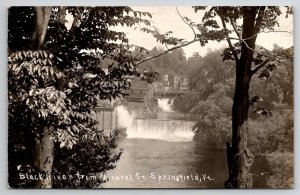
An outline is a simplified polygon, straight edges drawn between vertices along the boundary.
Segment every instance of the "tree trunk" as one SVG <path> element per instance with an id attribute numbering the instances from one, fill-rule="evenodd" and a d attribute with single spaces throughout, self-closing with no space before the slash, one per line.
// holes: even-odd
<path id="1" fill-rule="evenodd" d="M 38 170 L 40 174 L 44 175 L 36 181 L 36 188 L 52 188 L 52 179 L 51 179 L 53 159 L 54 158 L 53 154 L 54 150 L 54 144 L 52 136 L 53 127 L 49 127 L 45 126 L 41 132 L 40 136 L 36 135 L 34 139 L 33 154 L 33 164 Z M 52 7 L 35 7 L 36 15 L 36 20 L 35 29 L 32 36 L 31 45 L 32 49 L 36 49 L 39 50 L 43 48 L 47 31 L 49 20 L 51 15 Z"/>
<path id="2" fill-rule="evenodd" d="M 53 131 L 53 127 L 49 128 L 44 128 L 40 140 L 39 138 L 35 138 L 35 140 L 33 150 L 33 160 L 34 166 L 38 169 L 39 173 L 43 174 L 42 178 L 36 181 L 35 187 L 38 188 L 52 188 L 52 181 L 51 177 L 52 173 L 52 168 L 54 156 L 53 154 L 54 152 L 54 143 L 52 139 L 51 131 Z"/>
<path id="3" fill-rule="evenodd" d="M 32 36 L 31 44 L 31 48 L 34 49 L 41 49 L 43 48 L 47 30 L 49 21 L 51 14 L 52 8 L 50 7 L 35 7 L 36 15 L 36 22 L 35 29 Z"/>
<path id="4" fill-rule="evenodd" d="M 235 92 L 233 101 L 232 114 L 232 146 L 227 142 L 227 154 L 229 173 L 229 179 L 225 183 L 225 187 L 230 188 L 252 188 L 252 176 L 249 172 L 254 159 L 254 157 L 251 153 L 247 146 L 247 139 L 249 127 L 247 122 L 248 118 L 249 102 L 249 89 L 251 77 L 252 76 L 251 65 L 253 57 L 253 51 L 247 47 L 255 49 L 255 43 L 256 39 L 255 32 L 255 25 L 256 9 L 253 7 L 248 7 L 248 9 L 244 11 L 243 24 L 242 38 L 254 37 L 246 40 L 247 46 L 244 42 L 242 44 L 240 61 L 239 59 L 236 63 L 236 73 Z"/>
<path id="5" fill-rule="evenodd" d="M 61 24 L 65 24 L 66 22 L 66 7 L 64 6 L 60 6 L 58 9 L 58 20 Z"/>

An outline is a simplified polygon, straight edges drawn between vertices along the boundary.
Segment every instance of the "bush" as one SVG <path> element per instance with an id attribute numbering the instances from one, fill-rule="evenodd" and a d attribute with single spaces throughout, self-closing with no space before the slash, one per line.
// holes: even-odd
<path id="1" fill-rule="evenodd" d="M 89 136 L 93 137 L 83 137 L 78 144 L 74 145 L 73 149 L 69 149 L 59 148 L 58 144 L 55 150 L 56 154 L 53 166 L 53 175 L 60 175 L 73 176 L 73 178 L 71 179 L 54 181 L 53 188 L 98 188 L 108 180 L 104 177 L 99 177 L 105 175 L 107 171 L 116 168 L 116 163 L 120 158 L 122 151 L 116 152 L 117 145 L 117 141 L 119 138 L 119 130 L 116 130 L 108 136 L 103 136 L 103 131 Z M 75 175 L 79 173 L 81 175 L 89 176 L 82 179 L 80 179 Z M 85 179 L 90 176 L 96 176 L 95 179 Z"/>
<path id="2" fill-rule="evenodd" d="M 174 110 L 184 113 L 189 113 L 192 108 L 198 103 L 201 97 L 200 98 L 200 94 L 196 93 L 188 93 L 181 96 L 175 97 L 173 106 L 174 108 Z"/>
<path id="3" fill-rule="evenodd" d="M 271 188 L 293 188 L 294 184 L 293 171 L 294 160 L 294 156 L 292 152 L 285 152 L 287 153 L 279 152 L 275 152 L 267 156 L 267 159 L 269 167 L 271 171 L 269 175 L 267 177 L 267 185 Z"/>
<path id="4" fill-rule="evenodd" d="M 227 145 L 225 143 L 230 140 L 231 132 L 231 112 L 232 100 L 229 96 L 230 86 L 226 85 L 220 83 L 213 86 L 214 92 L 208 97 L 206 101 L 199 101 L 197 105 L 190 111 L 190 113 L 199 115 L 199 119 L 195 126 L 195 133 L 194 139 L 195 141 L 214 145 L 218 148 L 223 148 Z"/>
<path id="5" fill-rule="evenodd" d="M 249 119 L 249 129 L 250 127 L 248 139 L 249 147 L 252 151 L 255 151 L 255 155 L 268 154 L 277 151 L 282 152 L 289 151 L 293 151 L 293 124 L 292 119 L 293 121 L 292 114 L 293 114 L 292 110 L 284 110 L 280 111 L 274 111 L 272 117 L 267 117 L 263 116 L 255 119 Z"/>

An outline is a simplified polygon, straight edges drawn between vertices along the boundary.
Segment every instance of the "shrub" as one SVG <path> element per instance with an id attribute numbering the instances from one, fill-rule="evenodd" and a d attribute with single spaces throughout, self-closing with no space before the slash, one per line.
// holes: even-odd
<path id="1" fill-rule="evenodd" d="M 78 144 L 74 145 L 73 149 L 62 149 L 57 146 L 57 154 L 55 157 L 53 168 L 53 175 L 65 175 L 74 177 L 71 179 L 54 181 L 53 188 L 98 188 L 108 180 L 104 177 L 100 177 L 100 175 L 105 175 L 107 171 L 116 168 L 116 163 L 120 158 L 122 152 L 116 150 L 117 146 L 117 141 L 119 137 L 119 130 L 112 132 L 109 136 L 103 136 L 103 132 L 101 132 L 83 137 Z M 80 175 L 91 176 L 96 176 L 95 179 L 86 179 L 87 177 L 83 179 L 78 179 L 78 176 L 75 175 L 79 173 Z M 92 138 L 88 136 L 92 136 Z"/>
<path id="2" fill-rule="evenodd" d="M 294 182 L 293 173 L 294 157 L 293 153 L 289 152 L 284 152 L 286 153 L 280 152 L 274 152 L 271 154 L 267 155 L 267 159 L 269 166 L 270 170 L 271 170 L 269 175 L 267 177 L 267 185 L 272 188 L 293 188 Z"/>
<path id="3" fill-rule="evenodd" d="M 288 151 L 293 151 L 293 125 L 292 110 L 283 110 L 281 111 L 274 111 L 272 117 L 267 117 L 263 116 L 255 119 L 249 119 L 249 126 L 250 128 L 249 133 L 249 137 L 248 141 L 250 149 L 255 152 L 256 155 L 262 154 L 266 154 L 271 153 L 277 151 L 281 152 Z"/>

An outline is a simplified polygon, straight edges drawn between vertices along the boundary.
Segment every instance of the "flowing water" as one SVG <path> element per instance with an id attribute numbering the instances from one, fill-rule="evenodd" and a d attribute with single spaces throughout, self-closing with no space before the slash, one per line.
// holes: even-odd
<path id="1" fill-rule="evenodd" d="M 194 121 L 172 120 L 149 119 L 135 119 L 131 124 L 127 130 L 128 138 L 135 138 L 156 139 L 170 141 L 191 141 L 194 134 L 192 131 L 192 129 L 195 123 Z"/>
<path id="2" fill-rule="evenodd" d="M 117 109 L 119 118 L 118 119 L 119 126 L 127 128 L 127 138 L 120 141 L 119 148 L 124 149 L 116 168 L 108 173 L 109 181 L 102 186 L 105 188 L 224 188 L 224 182 L 228 177 L 226 154 L 225 150 L 215 148 L 211 146 L 192 141 L 193 134 L 192 127 L 196 121 L 152 119 L 134 119 L 134 113 L 130 113 L 122 106 Z M 260 187 L 261 183 L 255 187 Z"/>
<path id="3" fill-rule="evenodd" d="M 125 107 L 121 106 L 117 108 L 119 126 L 127 128 L 127 138 L 123 139 L 119 144 L 120 148 L 124 149 L 120 160 L 117 165 L 117 168 L 108 173 L 110 181 L 104 184 L 104 188 L 222 188 L 227 175 L 226 158 L 224 150 L 216 150 L 211 147 L 202 144 L 196 143 L 192 141 L 193 135 L 192 128 L 196 121 L 164 119 L 134 119 L 134 113 L 130 114 Z M 162 100 L 158 102 L 164 110 L 164 115 L 170 113 L 167 100 Z"/>
<path id="4" fill-rule="evenodd" d="M 165 98 L 160 98 L 156 99 L 158 100 L 158 106 L 164 111 L 169 112 L 173 112 L 172 107 L 174 101 L 173 99 Z"/>

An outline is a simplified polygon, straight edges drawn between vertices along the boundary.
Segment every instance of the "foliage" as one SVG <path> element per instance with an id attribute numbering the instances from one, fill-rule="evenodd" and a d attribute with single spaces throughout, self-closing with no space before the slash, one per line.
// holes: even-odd
<path id="1" fill-rule="evenodd" d="M 192 72 L 197 70 L 198 71 L 200 67 L 203 62 L 203 57 L 198 53 L 200 52 L 194 52 L 192 56 L 187 59 L 186 72 L 190 75 Z"/>
<path id="2" fill-rule="evenodd" d="M 196 68 L 190 70 L 189 74 L 190 80 L 190 88 L 197 91 L 201 93 L 202 99 L 205 100 L 211 93 L 213 85 L 221 82 L 224 83 L 229 79 L 233 78 L 234 76 L 234 68 L 233 70 L 234 65 L 233 61 L 229 61 L 223 62 L 221 55 L 222 53 L 222 49 L 218 50 L 210 50 L 205 56 L 201 57 L 201 59 L 198 63 L 198 67 L 194 67 Z M 189 60 L 189 62 L 193 62 L 191 61 Z"/>
<path id="3" fill-rule="evenodd" d="M 141 31 L 152 34 L 155 39 L 156 37 L 157 42 L 159 42 L 164 45 L 166 44 L 169 45 L 177 45 L 181 43 L 182 43 L 183 39 L 179 39 L 171 36 L 173 32 L 171 31 L 169 31 L 165 33 L 164 34 L 160 33 L 159 29 L 153 26 L 153 29 L 146 27 L 141 28 Z"/>
<path id="4" fill-rule="evenodd" d="M 193 93 L 186 93 L 183 95 L 175 97 L 173 104 L 173 109 L 180 112 L 185 113 L 189 113 L 192 108 L 199 102 L 201 97 L 199 93 L 195 93 L 191 92 Z"/>
<path id="5" fill-rule="evenodd" d="M 293 123 L 292 110 L 287 109 L 285 104 L 280 107 L 276 112 L 275 107 L 272 112 L 274 114 L 270 117 L 266 116 L 260 116 L 255 119 L 249 119 L 250 130 L 249 133 L 249 146 L 254 152 L 255 150 L 255 155 L 262 155 L 269 154 L 273 152 L 284 152 L 289 151 L 289 152 L 293 151 Z"/>
<path id="6" fill-rule="evenodd" d="M 235 88 L 232 109 L 232 145 L 228 144 L 228 151 L 233 151 L 227 153 L 228 157 L 231 161 L 228 166 L 229 168 L 229 178 L 226 182 L 226 187 L 239 188 L 251 188 L 252 184 L 252 178 L 249 172 L 252 163 L 247 164 L 254 161 L 250 152 L 247 147 L 248 132 L 244 133 L 245 129 L 243 125 L 247 123 L 249 116 L 249 106 L 262 98 L 256 95 L 252 99 L 249 95 L 249 86 L 254 75 L 260 71 L 259 78 L 268 80 L 277 68 L 278 62 L 283 60 L 274 52 L 270 52 L 256 47 L 256 39 L 260 32 L 267 31 L 274 31 L 276 26 L 279 26 L 278 20 L 282 12 L 281 8 L 277 6 L 242 6 L 228 7 L 215 6 L 211 7 L 199 6 L 194 7 L 195 12 L 200 11 L 204 13 L 202 20 L 203 24 L 197 24 L 193 22 L 186 17 L 181 17 L 186 24 L 192 29 L 195 36 L 194 40 L 181 44 L 184 46 L 196 42 L 200 42 L 201 46 L 205 45 L 211 40 L 219 42 L 223 40 L 227 41 L 229 47 L 224 50 L 223 55 L 223 60 L 235 60 L 236 69 Z M 215 118 L 219 119 L 220 117 L 221 108 L 217 106 L 215 102 L 208 97 L 206 101 L 200 101 L 196 107 L 192 110 L 203 112 L 210 110 L 211 112 L 200 118 L 202 124 L 205 128 L 213 126 Z M 273 116 L 268 108 L 259 107 L 255 112 L 269 116 Z M 286 16 L 293 13 L 291 8 L 286 8 Z M 283 52 L 291 56 L 292 52 Z M 212 81 L 211 77 L 206 81 Z M 211 133 L 213 137 L 217 133 Z M 214 114 L 216 118 L 210 117 Z M 249 153 L 244 153 L 243 149 Z M 236 159 L 236 155 L 241 156 Z M 235 33 L 234 37 L 230 36 Z M 235 43 L 231 42 L 235 39 Z M 206 76 L 207 72 L 203 75 Z M 226 27 L 230 25 L 230 28 Z"/>
<path id="7" fill-rule="evenodd" d="M 207 100 L 203 101 L 203 100 L 199 101 L 198 104 L 189 112 L 194 114 L 198 114 L 199 118 L 197 123 L 194 128 L 196 129 L 196 133 L 193 139 L 198 142 L 204 142 L 209 144 L 213 144 L 220 148 L 225 147 L 225 142 L 230 140 L 231 118 L 231 114 L 232 98 L 230 97 L 231 91 L 232 86 L 225 85 L 221 83 L 214 85 L 212 94 L 208 96 Z"/>
<path id="8" fill-rule="evenodd" d="M 263 107 L 268 108 L 272 110 L 274 102 L 283 103 L 287 103 L 288 107 L 292 109 L 293 103 L 293 56 L 282 55 L 282 53 L 288 52 L 289 54 L 293 48 L 285 49 L 279 48 L 275 45 L 274 49 L 270 52 L 282 58 L 283 63 L 277 63 L 276 67 L 277 67 L 276 71 L 270 72 L 268 79 L 261 78 L 261 74 L 254 75 L 250 88 L 250 94 L 256 94 L 262 100 L 259 105 Z M 262 70 L 261 73 L 263 73 L 267 70 Z M 265 92 L 268 91 L 268 93 Z"/>
<path id="9" fill-rule="evenodd" d="M 201 100 L 205 101 L 214 91 L 213 87 L 217 87 L 216 83 L 217 84 L 226 82 L 227 83 L 231 83 L 234 75 L 233 66 L 233 62 L 229 61 L 223 62 L 221 55 L 222 50 L 211 50 L 203 57 L 196 53 L 188 59 L 186 66 L 186 71 L 189 77 L 189 87 L 192 93 L 186 94 L 184 96 L 176 97 L 174 102 L 174 106 L 175 110 L 182 112 L 187 113 Z"/>
<path id="10" fill-rule="evenodd" d="M 157 72 L 161 75 L 166 74 L 171 74 L 171 75 L 184 73 L 185 71 L 187 60 L 184 53 L 183 49 L 179 48 L 161 56 L 143 63 L 137 68 L 142 71 L 153 72 Z M 164 52 L 165 50 L 161 48 L 154 47 L 152 50 L 148 51 L 148 54 L 145 54 L 145 57 L 153 56 L 158 54 Z"/>
<path id="11" fill-rule="evenodd" d="M 27 50 L 31 42 L 31 38 L 34 31 L 35 23 L 35 15 L 33 7 L 11 7 L 9 8 L 8 17 L 8 46 L 10 50 L 14 51 Z"/>
<path id="12" fill-rule="evenodd" d="M 82 135 L 89 135 L 99 131 L 96 127 L 96 121 L 93 117 L 93 109 L 101 99 L 112 99 L 123 95 L 123 90 L 130 87 L 130 77 L 137 74 L 136 63 L 140 60 L 134 57 L 131 50 L 124 32 L 113 31 L 110 27 L 120 25 L 132 26 L 138 23 L 149 25 L 148 20 L 141 18 L 152 16 L 148 13 L 137 12 L 128 7 L 66 7 L 65 11 L 62 7 L 53 7 L 43 50 L 32 50 L 30 44 L 32 34 L 35 24 L 35 10 L 31 7 L 10 7 L 9 12 L 9 27 L 8 42 L 9 46 L 8 69 L 8 91 L 9 109 L 9 176 L 10 186 L 25 185 L 16 181 L 19 163 L 25 164 L 32 167 L 32 149 L 34 140 L 43 136 L 43 127 L 48 127 L 54 140 L 62 150 L 72 152 L 81 148 L 86 154 L 93 155 L 97 152 L 110 154 L 114 146 L 114 139 L 110 139 L 101 133 L 103 143 L 99 143 L 92 137 L 82 141 Z M 108 156 L 103 159 L 102 170 L 108 170 L 114 167 L 108 164 L 118 161 L 117 156 Z M 66 28 L 64 16 L 67 10 L 74 18 L 71 28 Z M 56 158 L 55 171 L 64 171 L 59 168 L 65 160 Z M 86 144 L 90 145 L 96 144 L 95 150 L 87 150 L 83 148 Z M 19 152 L 27 157 L 17 161 Z M 59 155 L 67 161 L 71 162 L 72 158 Z M 95 156 L 91 156 L 90 163 L 94 163 Z M 76 154 L 80 161 L 86 160 Z M 73 164 L 72 169 L 80 165 L 78 164 Z M 92 164 L 82 164 L 88 166 Z"/>
<path id="13" fill-rule="evenodd" d="M 268 163 L 271 171 L 269 175 L 267 177 L 267 185 L 271 188 L 293 188 L 294 186 L 294 158 L 294 154 L 291 152 L 275 152 L 267 156 Z"/>
<path id="14" fill-rule="evenodd" d="M 276 151 L 292 150 L 293 140 L 292 115 L 292 101 L 293 97 L 291 89 L 293 79 L 292 72 L 292 66 L 289 61 L 288 64 L 280 63 L 277 66 L 278 68 L 267 81 L 262 79 L 258 75 L 254 77 L 251 85 L 250 94 L 257 94 L 250 99 L 251 106 L 249 124 L 251 124 L 251 131 L 249 131 L 249 147 L 254 151 L 256 155 L 264 154 Z M 225 142 L 229 140 L 231 126 L 231 115 L 233 79 L 234 71 L 229 69 L 225 87 L 222 83 L 222 79 L 217 79 L 212 91 L 207 99 L 199 98 L 194 98 L 191 94 L 181 98 L 176 98 L 174 102 L 175 108 L 183 112 L 199 113 L 199 119 L 196 127 L 197 129 L 195 137 L 195 141 L 214 143 L 221 147 L 225 146 Z M 272 113 L 271 117 L 261 116 L 255 112 L 259 108 L 268 108 Z M 221 66 L 222 61 L 220 57 L 220 52 L 214 52 L 206 54 L 216 56 L 214 60 L 217 66 Z M 212 57 L 203 56 L 203 62 L 211 61 Z M 205 64 L 201 64 L 201 71 L 206 71 Z M 187 103 L 181 103 L 188 98 Z M 273 54 L 278 52 L 274 49 Z M 211 71 L 212 75 L 217 73 Z M 212 78 L 218 78 L 216 76 Z"/>
<path id="15" fill-rule="evenodd" d="M 103 177 L 107 171 L 116 167 L 116 163 L 119 159 L 122 152 L 117 152 L 116 149 L 117 148 L 118 130 L 114 130 L 117 134 L 111 132 L 110 136 L 103 136 L 103 132 L 100 131 L 89 135 L 94 137 L 93 139 L 85 137 L 88 135 L 83 135 L 83 138 L 80 139 L 78 144 L 77 144 L 70 150 L 65 148 L 61 149 L 58 145 L 55 149 L 56 154 L 54 163 L 53 168 L 53 175 L 65 175 L 68 177 L 72 177 L 72 179 L 62 180 L 60 179 L 54 180 L 53 188 L 100 188 L 102 183 L 106 182 L 107 178 Z M 77 174 L 84 175 L 84 178 L 79 178 Z M 96 176 L 93 178 L 91 177 Z"/>

